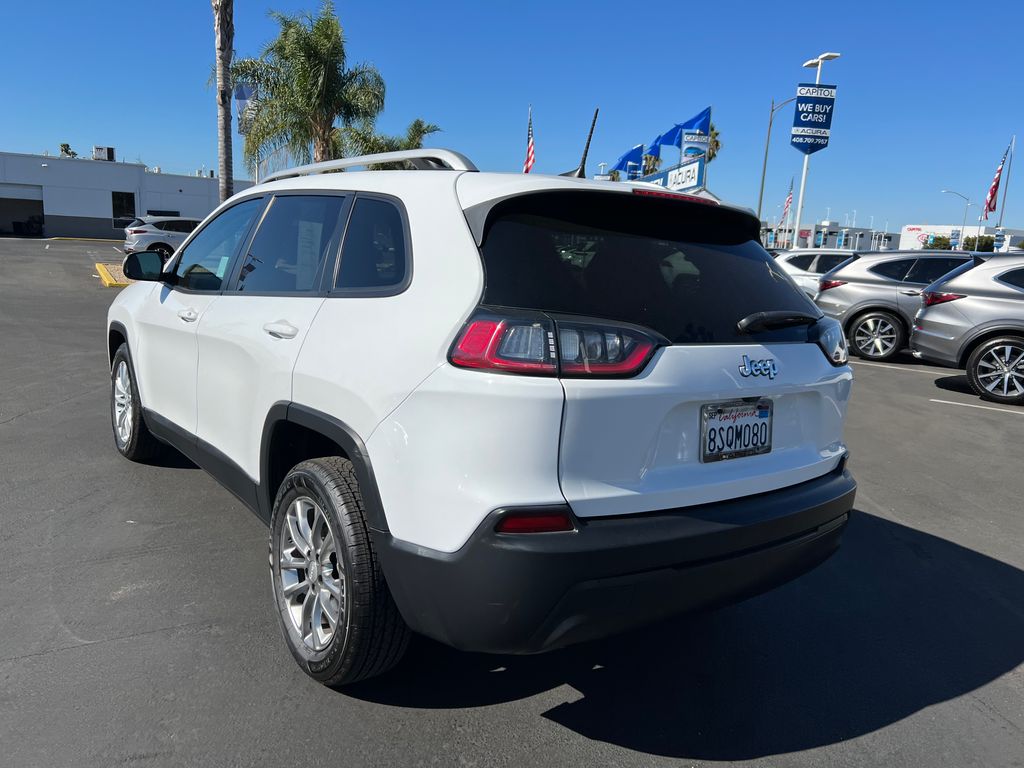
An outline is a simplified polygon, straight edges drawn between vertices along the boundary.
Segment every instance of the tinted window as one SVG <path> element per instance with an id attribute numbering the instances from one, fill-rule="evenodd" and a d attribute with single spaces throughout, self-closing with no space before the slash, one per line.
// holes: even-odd
<path id="1" fill-rule="evenodd" d="M 933 282 L 952 270 L 960 266 L 966 261 L 962 258 L 920 258 L 910 271 L 906 278 L 907 282 L 926 284 Z"/>
<path id="2" fill-rule="evenodd" d="M 1018 269 L 1016 270 L 1005 273 L 999 277 L 1000 280 L 1011 285 L 1024 289 L 1024 269 Z"/>
<path id="3" fill-rule="evenodd" d="M 877 275 L 894 280 L 901 281 L 916 260 L 917 259 L 901 259 L 888 262 L 881 263 L 870 268 L 869 271 Z"/>
<path id="4" fill-rule="evenodd" d="M 813 271 L 818 274 L 823 274 L 830 271 L 851 258 L 850 254 L 822 254 L 818 259 L 814 267 Z"/>
<path id="5" fill-rule="evenodd" d="M 262 207 L 264 201 L 259 198 L 244 201 L 224 211 L 211 221 L 198 233 L 181 253 L 175 269 L 180 287 L 196 290 L 220 290 L 226 271 L 239 243 L 248 231 L 253 220 Z"/>
<path id="6" fill-rule="evenodd" d="M 402 284 L 406 278 L 407 264 L 404 228 L 400 212 L 394 204 L 383 200 L 362 197 L 357 199 L 346 231 L 340 266 L 335 286 L 342 289 L 363 288 L 386 288 Z"/>
<path id="7" fill-rule="evenodd" d="M 303 196 L 277 196 L 262 220 L 249 248 L 238 277 L 237 290 L 253 292 L 279 292 L 316 291 L 319 287 L 320 270 L 326 258 L 333 252 L 345 198 L 340 196 Z"/>
<path id="8" fill-rule="evenodd" d="M 807 341 L 806 327 L 769 330 L 743 335 L 735 329 L 738 321 L 755 312 L 777 309 L 820 314 L 756 240 L 756 228 L 746 226 L 746 217 L 732 210 L 616 194 L 546 193 L 517 198 L 495 206 L 488 223 L 482 248 L 486 279 L 483 303 L 619 320 L 650 327 L 676 343 L 732 343 L 758 341 Z"/>
<path id="9" fill-rule="evenodd" d="M 163 222 L 160 226 L 167 231 L 181 233 L 188 233 L 192 231 L 198 223 L 194 221 L 182 220 L 171 220 Z"/>
<path id="10" fill-rule="evenodd" d="M 815 256 L 814 254 L 801 254 L 787 259 L 788 264 L 801 270 L 808 270 Z"/>

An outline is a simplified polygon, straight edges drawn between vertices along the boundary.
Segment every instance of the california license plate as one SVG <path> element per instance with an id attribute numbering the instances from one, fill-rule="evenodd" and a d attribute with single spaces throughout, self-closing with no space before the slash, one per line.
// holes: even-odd
<path id="1" fill-rule="evenodd" d="M 773 408 L 773 402 L 768 397 L 753 401 L 743 400 L 706 404 L 701 408 L 701 433 L 702 437 L 701 462 L 712 462 L 771 452 Z"/>

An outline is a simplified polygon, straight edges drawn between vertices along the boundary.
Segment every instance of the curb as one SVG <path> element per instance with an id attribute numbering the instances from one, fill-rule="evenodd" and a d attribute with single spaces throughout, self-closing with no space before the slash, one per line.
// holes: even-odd
<path id="1" fill-rule="evenodd" d="M 95 263 L 95 268 L 100 280 L 104 287 L 126 287 L 130 284 L 126 282 L 120 282 L 111 275 L 106 265 L 102 263 Z"/>

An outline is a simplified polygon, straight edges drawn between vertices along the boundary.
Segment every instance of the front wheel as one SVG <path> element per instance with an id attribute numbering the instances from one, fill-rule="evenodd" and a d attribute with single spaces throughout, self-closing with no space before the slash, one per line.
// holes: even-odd
<path id="1" fill-rule="evenodd" d="M 900 320 L 889 312 L 875 311 L 860 316 L 851 323 L 848 336 L 852 351 L 861 358 L 878 361 L 889 359 L 906 346 L 906 333 Z"/>
<path id="2" fill-rule="evenodd" d="M 270 554 L 273 588 L 279 619 L 287 645 L 296 661 L 308 675 L 328 686 L 341 686 L 384 673 L 398 663 L 408 646 L 409 632 L 397 609 L 381 571 L 365 520 L 361 492 L 352 463 L 337 456 L 307 460 L 290 470 L 277 494 L 271 521 Z"/>
<path id="3" fill-rule="evenodd" d="M 143 462 L 151 460 L 159 455 L 163 446 L 149 431 L 142 416 L 142 410 L 135 381 L 133 368 L 127 344 L 122 344 L 116 352 L 112 361 L 110 402 L 111 420 L 117 450 L 124 456 L 132 461 Z"/>
<path id="4" fill-rule="evenodd" d="M 1024 338 L 1012 336 L 988 340 L 972 352 L 967 363 L 967 373 L 969 382 L 974 392 L 985 399 L 1008 404 L 1024 404 Z"/>

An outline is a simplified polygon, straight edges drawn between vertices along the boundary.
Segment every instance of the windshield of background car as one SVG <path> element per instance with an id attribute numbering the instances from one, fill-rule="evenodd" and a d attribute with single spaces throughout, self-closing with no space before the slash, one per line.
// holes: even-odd
<path id="1" fill-rule="evenodd" d="M 719 206 L 617 193 L 552 192 L 513 197 L 492 207 L 481 247 L 485 269 L 483 304 L 619 320 L 651 328 L 678 344 L 748 343 L 752 341 L 807 341 L 806 326 L 739 333 L 735 324 L 752 313 L 777 310 L 821 314 L 759 244 L 757 220 L 743 213 Z"/>

